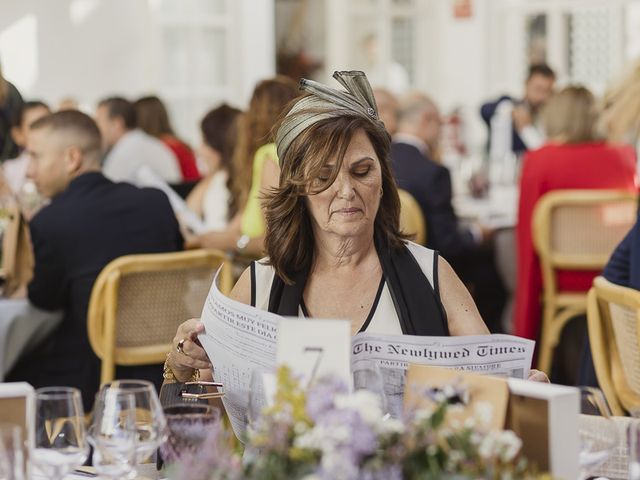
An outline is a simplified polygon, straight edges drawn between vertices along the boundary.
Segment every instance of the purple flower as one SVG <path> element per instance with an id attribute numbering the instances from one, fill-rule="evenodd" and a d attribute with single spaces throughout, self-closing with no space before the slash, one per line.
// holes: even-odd
<path id="1" fill-rule="evenodd" d="M 348 390 L 346 385 L 342 382 L 334 379 L 325 378 L 319 380 L 309 391 L 307 395 L 306 409 L 309 416 L 314 422 L 324 413 L 334 408 L 334 399 L 337 394 L 346 393 Z"/>

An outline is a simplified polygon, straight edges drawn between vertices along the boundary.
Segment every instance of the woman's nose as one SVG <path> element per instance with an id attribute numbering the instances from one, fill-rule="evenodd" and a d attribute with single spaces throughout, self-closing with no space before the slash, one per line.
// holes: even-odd
<path id="1" fill-rule="evenodd" d="M 353 198 L 355 194 L 353 183 L 351 178 L 349 174 L 340 173 L 335 181 L 338 191 L 339 198 L 349 199 Z"/>

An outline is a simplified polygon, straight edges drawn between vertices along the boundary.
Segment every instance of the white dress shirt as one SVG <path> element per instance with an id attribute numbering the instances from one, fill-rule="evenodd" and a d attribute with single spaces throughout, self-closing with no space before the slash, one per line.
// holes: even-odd
<path id="1" fill-rule="evenodd" d="M 104 160 L 103 172 L 105 176 L 114 181 L 123 181 L 135 183 L 136 172 L 143 165 L 147 165 L 168 183 L 178 183 L 182 181 L 182 177 L 178 162 L 172 151 L 159 140 L 147 134 L 139 129 L 128 131 L 111 149 Z"/>

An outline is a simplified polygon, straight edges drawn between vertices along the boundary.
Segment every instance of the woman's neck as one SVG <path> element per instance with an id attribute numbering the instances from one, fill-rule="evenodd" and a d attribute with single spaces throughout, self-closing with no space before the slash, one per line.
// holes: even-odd
<path id="1" fill-rule="evenodd" d="M 316 242 L 313 269 L 316 271 L 321 271 L 327 269 L 335 270 L 336 268 L 348 270 L 354 270 L 367 265 L 373 260 L 377 261 L 377 256 L 372 231 L 371 234 L 353 237 L 326 236 L 316 235 Z"/>

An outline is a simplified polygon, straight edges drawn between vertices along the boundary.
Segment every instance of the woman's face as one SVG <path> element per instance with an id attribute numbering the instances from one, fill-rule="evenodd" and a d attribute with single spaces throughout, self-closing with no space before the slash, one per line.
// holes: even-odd
<path id="1" fill-rule="evenodd" d="M 373 235 L 374 222 L 379 206 L 382 188 L 382 179 L 380 163 L 373 146 L 364 130 L 358 130 L 353 136 L 347 149 L 339 172 L 333 184 L 320 193 L 308 195 L 307 202 L 316 239 L 322 235 L 330 235 L 347 238 L 363 235 Z M 323 186 L 325 181 L 330 178 L 337 159 L 328 160 L 312 189 Z"/>

